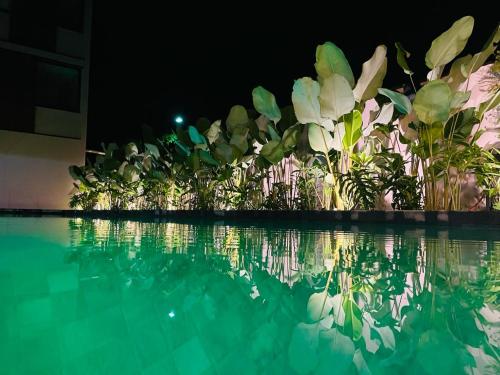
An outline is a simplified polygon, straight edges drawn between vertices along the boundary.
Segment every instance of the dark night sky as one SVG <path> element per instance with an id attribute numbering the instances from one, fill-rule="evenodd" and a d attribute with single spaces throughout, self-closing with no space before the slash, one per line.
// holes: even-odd
<path id="1" fill-rule="evenodd" d="M 359 77 L 362 63 L 371 57 L 376 46 L 383 43 L 388 47 L 388 72 L 383 86 L 392 87 L 407 83 L 407 78 L 396 64 L 394 42 L 399 40 L 412 55 L 408 63 L 417 73 L 416 80 L 423 80 L 427 71 L 424 60 L 425 53 L 433 39 L 448 28 L 455 20 L 465 15 L 472 15 L 475 19 L 475 29 L 465 52 L 474 52 L 480 49 L 499 20 L 497 7 L 485 1 L 472 2 L 483 6 L 464 8 L 453 2 L 434 1 L 427 5 L 420 1 L 378 2 L 370 10 L 356 1 L 351 9 L 339 8 L 335 1 L 323 2 L 302 1 L 300 5 L 282 5 L 280 11 L 272 11 L 270 7 L 253 2 L 230 2 L 225 6 L 200 6 L 193 3 L 180 6 L 169 1 L 113 2 L 115 1 L 94 1 L 88 134 L 87 148 L 98 148 L 100 143 L 115 141 L 121 143 L 140 138 L 142 122 L 152 125 L 157 133 L 167 132 L 175 114 L 182 113 L 190 122 L 203 115 L 211 120 L 224 119 L 232 105 L 241 104 L 251 108 L 251 89 L 260 84 L 274 93 L 280 106 L 290 104 L 293 80 L 305 76 L 315 77 L 314 65 L 316 45 L 330 40 L 342 48 L 352 67 L 355 77 Z"/>

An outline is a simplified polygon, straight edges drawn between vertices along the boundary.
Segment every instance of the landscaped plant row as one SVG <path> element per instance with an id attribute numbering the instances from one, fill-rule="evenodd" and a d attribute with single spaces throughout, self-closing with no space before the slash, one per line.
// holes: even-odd
<path id="1" fill-rule="evenodd" d="M 498 74 L 500 63 L 496 49 L 500 34 L 498 26 L 477 54 L 457 57 L 464 49 L 473 29 L 474 19 L 466 15 L 433 41 L 424 60 L 430 71 L 424 84 L 418 88 L 407 60 L 410 54 L 397 42 L 397 62 L 408 76 L 415 92 L 408 96 L 382 87 L 387 68 L 386 45 L 378 46 L 370 59 L 363 64 L 360 77 L 356 80 L 343 51 L 330 41 L 316 48 L 316 80 L 306 77 L 295 80 L 291 96 L 292 105 L 280 107 L 272 93 L 260 86 L 252 91 L 254 110 L 235 104 L 224 121 L 201 118 L 193 126 L 183 127 L 150 143 L 130 143 L 120 148 L 114 143 L 108 145 L 94 163 L 69 168 L 76 182 L 70 206 L 86 209 L 327 209 L 371 209 L 383 207 L 384 199 L 395 209 L 457 210 L 471 208 L 463 199 L 462 188 L 471 177 L 482 197 L 496 197 L 500 191 L 500 165 L 497 150 L 480 147 L 477 142 L 484 130 L 479 125 L 487 112 L 498 107 L 500 98 Z M 470 78 L 492 55 L 496 58 L 490 69 L 489 95 L 476 106 L 470 107 Z"/>

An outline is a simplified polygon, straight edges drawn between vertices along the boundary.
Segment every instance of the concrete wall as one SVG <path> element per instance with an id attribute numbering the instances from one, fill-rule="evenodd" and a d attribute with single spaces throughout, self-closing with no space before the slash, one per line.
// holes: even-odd
<path id="1" fill-rule="evenodd" d="M 82 138 L 82 129 L 84 125 L 82 122 L 82 114 L 71 112 L 36 106 L 35 109 L 35 134 L 50 135 L 69 138 L 80 139 Z"/>
<path id="2" fill-rule="evenodd" d="M 25 133 L 6 131 L 0 130 L 0 208 L 35 208 L 58 209 L 68 208 L 69 194 L 72 188 L 72 180 L 68 172 L 68 166 L 74 164 L 80 165 L 84 164 L 85 144 L 84 140 L 79 140 Z"/>

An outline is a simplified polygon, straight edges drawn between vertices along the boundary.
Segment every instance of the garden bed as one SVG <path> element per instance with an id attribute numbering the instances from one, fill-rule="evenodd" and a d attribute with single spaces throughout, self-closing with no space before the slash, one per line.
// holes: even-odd
<path id="1" fill-rule="evenodd" d="M 414 61 L 405 61 L 411 55 L 397 42 L 397 61 L 412 84 L 395 91 L 383 86 L 388 64 L 387 46 L 381 43 L 361 68 L 361 74 L 357 79 L 343 51 L 330 41 L 316 47 L 315 69 L 318 78 L 304 77 L 294 80 L 290 97 L 278 98 L 262 86 L 255 87 L 251 94 L 253 109 L 238 104 L 231 106 L 226 116 L 213 121 L 203 117 L 189 123 L 173 126 L 164 133 L 155 135 L 152 129 L 144 133 L 142 138 L 122 145 L 110 142 L 93 160 L 87 159 L 85 164 L 68 168 L 75 185 L 68 205 L 73 208 L 87 210 L 173 209 L 178 210 L 237 210 L 223 215 L 240 216 L 238 210 L 257 210 L 259 217 L 276 215 L 267 210 L 293 210 L 292 214 L 279 212 L 278 217 L 331 219 L 335 220 L 452 223 L 475 219 L 462 219 L 464 213 L 440 213 L 435 211 L 448 210 L 469 212 L 492 206 L 500 210 L 500 156 L 498 152 L 499 59 L 494 53 L 500 34 L 497 26 L 482 49 L 473 56 L 460 56 L 474 27 L 474 17 L 466 16 L 458 20 L 445 32 L 431 42 L 424 61 L 430 72 L 418 78 L 409 67 Z M 426 210 L 406 213 L 377 212 L 377 210 Z M 490 214 L 477 214 L 487 222 Z"/>

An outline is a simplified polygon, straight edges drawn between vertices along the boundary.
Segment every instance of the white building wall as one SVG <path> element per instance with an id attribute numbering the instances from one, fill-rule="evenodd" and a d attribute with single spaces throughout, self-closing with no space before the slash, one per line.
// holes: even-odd
<path id="1" fill-rule="evenodd" d="M 57 35 L 57 49 L 55 53 L 14 44 L 8 41 L 0 41 L 0 48 L 36 56 L 53 61 L 81 67 L 80 113 L 76 113 L 41 107 L 35 107 L 35 132 L 39 134 L 0 130 L 0 208 L 51 209 L 64 209 L 69 208 L 68 204 L 73 183 L 67 169 L 71 165 L 81 165 L 85 163 L 86 133 L 88 100 L 91 17 L 91 0 L 86 0 L 84 17 L 85 21 L 83 33 L 76 33 L 59 27 Z"/>
<path id="2" fill-rule="evenodd" d="M 81 140 L 70 139 L 34 134 L 13 132 L 0 130 L 0 207 L 7 208 L 63 209 L 68 207 L 69 195 L 73 185 L 72 180 L 68 172 L 68 166 L 74 164 L 80 165 L 84 163 L 85 145 Z"/>

